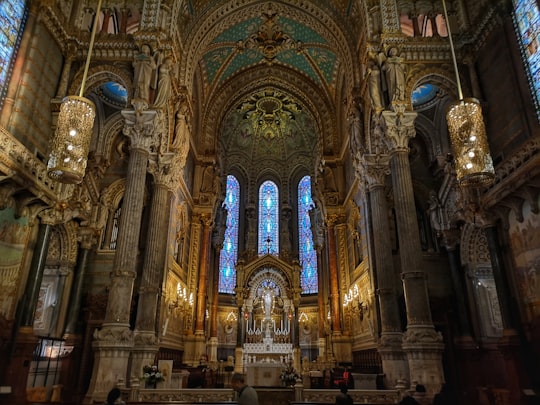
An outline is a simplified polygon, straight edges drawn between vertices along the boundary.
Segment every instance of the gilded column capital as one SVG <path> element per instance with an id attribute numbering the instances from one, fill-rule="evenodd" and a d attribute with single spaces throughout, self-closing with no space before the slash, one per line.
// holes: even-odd
<path id="1" fill-rule="evenodd" d="M 98 243 L 99 230 L 86 226 L 78 228 L 78 238 L 81 248 L 89 250 Z"/>
<path id="2" fill-rule="evenodd" d="M 155 110 L 148 110 L 148 105 L 144 100 L 137 99 L 132 102 L 134 110 L 123 110 L 121 113 L 125 120 L 125 124 L 123 130 L 124 135 L 130 138 L 131 142 L 131 149 L 142 149 L 149 153 L 152 142 L 155 126 L 154 119 L 157 113 Z"/>
<path id="3" fill-rule="evenodd" d="M 341 223 L 345 220 L 345 215 L 342 213 L 329 213 L 326 218 L 326 223 L 328 227 L 335 226 Z"/>
<path id="4" fill-rule="evenodd" d="M 49 225 L 57 225 L 66 223 L 71 220 L 78 216 L 79 211 L 69 206 L 68 202 L 60 202 L 51 207 L 46 209 L 42 211 L 38 214 L 40 218 L 42 223 Z"/>
<path id="5" fill-rule="evenodd" d="M 383 111 L 382 114 L 384 131 L 386 136 L 384 138 L 386 144 L 391 154 L 398 152 L 408 152 L 409 150 L 408 143 L 411 138 L 415 137 L 416 133 L 414 125 L 414 122 L 417 116 L 417 112 L 407 112 L 399 113 L 388 111 Z"/>

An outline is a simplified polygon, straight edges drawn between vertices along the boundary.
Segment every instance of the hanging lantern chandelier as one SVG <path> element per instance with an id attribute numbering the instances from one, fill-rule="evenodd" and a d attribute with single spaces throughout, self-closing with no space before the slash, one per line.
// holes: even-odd
<path id="1" fill-rule="evenodd" d="M 91 56 L 95 38 L 102 0 L 99 0 L 92 28 L 89 48 L 80 89 L 79 96 L 68 96 L 63 99 L 61 104 L 55 133 L 51 143 L 51 149 L 47 166 L 48 177 L 63 183 L 72 184 L 81 183 L 84 177 L 87 164 L 90 143 L 92 136 L 95 117 L 95 106 L 93 102 L 83 96 L 90 63 Z"/>
<path id="2" fill-rule="evenodd" d="M 461 85 L 450 27 L 445 0 L 442 0 L 447 29 L 458 90 L 459 101 L 452 104 L 449 108 L 446 115 L 451 145 L 455 161 L 456 178 L 461 186 L 470 187 L 476 187 L 487 186 L 493 182 L 495 176 L 494 167 L 490 153 L 480 102 L 473 98 L 463 98 Z"/>

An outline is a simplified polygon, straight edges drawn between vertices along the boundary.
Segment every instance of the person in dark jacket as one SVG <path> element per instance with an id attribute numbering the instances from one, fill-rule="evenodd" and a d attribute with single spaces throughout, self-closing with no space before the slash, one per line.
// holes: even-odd
<path id="1" fill-rule="evenodd" d="M 348 394 L 348 388 L 346 384 L 346 383 L 341 382 L 343 383 L 340 383 L 340 392 L 336 397 L 335 404 L 340 405 L 353 405 L 353 401 L 352 397 Z"/>
<path id="2" fill-rule="evenodd" d="M 254 388 L 246 384 L 243 375 L 239 373 L 234 373 L 231 379 L 231 385 L 234 390 L 238 393 L 237 401 L 238 405 L 259 405 L 257 392 Z"/>

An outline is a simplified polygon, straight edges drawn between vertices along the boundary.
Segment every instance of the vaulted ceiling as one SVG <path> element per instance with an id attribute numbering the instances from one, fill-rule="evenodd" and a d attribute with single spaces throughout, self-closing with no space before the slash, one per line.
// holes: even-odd
<path id="1" fill-rule="evenodd" d="M 358 39 L 354 38 L 351 20 L 347 20 L 347 2 L 263 1 L 247 1 L 208 4 L 201 14 L 187 25 L 185 40 L 183 75 L 188 88 L 193 85 L 192 89 L 200 114 L 194 119 L 201 135 L 196 139 L 198 151 L 204 155 L 213 155 L 218 147 L 225 148 L 230 156 L 230 148 L 249 145 L 256 148 L 248 153 L 254 157 L 268 157 L 275 153 L 276 160 L 288 155 L 284 148 L 311 156 L 314 163 L 316 154 L 332 155 L 340 152 L 345 121 L 343 99 L 349 97 L 359 75 L 359 65 L 354 63 Z M 250 112 L 241 110 L 251 103 Z M 260 122 L 256 124 L 252 117 L 260 117 Z M 287 106 L 294 106 L 299 110 L 291 111 Z"/>

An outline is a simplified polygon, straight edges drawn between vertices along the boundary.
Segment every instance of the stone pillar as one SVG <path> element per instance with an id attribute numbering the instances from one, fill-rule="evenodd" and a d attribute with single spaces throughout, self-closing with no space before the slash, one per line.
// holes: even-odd
<path id="1" fill-rule="evenodd" d="M 198 282 L 196 314 L 195 323 L 195 354 L 199 356 L 206 353 L 205 326 L 207 303 L 209 267 L 210 263 L 209 261 L 211 242 L 212 220 L 209 214 L 205 213 L 199 214 L 203 227 L 201 245 Z"/>
<path id="2" fill-rule="evenodd" d="M 95 331 L 93 344 L 94 352 L 94 362 L 93 373 L 84 403 L 103 402 L 109 390 L 120 380 L 126 381 L 129 357 L 133 344 L 133 335 L 129 325 L 134 281 L 136 275 L 137 255 L 143 207 L 146 174 L 150 147 L 155 128 L 154 123 L 156 111 L 147 110 L 147 103 L 134 99 L 135 110 L 125 110 L 121 112 L 125 119 L 124 133 L 131 141 L 125 191 L 119 225 L 116 253 L 114 259 L 105 318 L 102 328 Z"/>
<path id="3" fill-rule="evenodd" d="M 28 376 L 29 366 L 33 358 L 33 353 L 37 346 L 38 338 L 34 335 L 33 328 L 34 316 L 45 265 L 52 228 L 51 224 L 42 222 L 38 227 L 36 241 L 23 297 L 20 298 L 18 310 L 20 314 L 14 326 L 15 330 L 14 342 L 12 342 L 11 355 L 2 385 L 12 386 L 12 394 L 9 398 L 10 403 L 26 403 L 26 380 Z"/>
<path id="4" fill-rule="evenodd" d="M 340 300 L 339 291 L 338 272 L 337 255 L 337 251 L 335 237 L 335 229 L 334 225 L 337 220 L 337 215 L 328 216 L 327 223 L 327 234 L 328 248 L 329 266 L 330 288 L 330 304 L 332 323 L 332 335 L 340 336 L 341 334 Z"/>
<path id="5" fill-rule="evenodd" d="M 209 342 L 209 358 L 210 362 L 218 362 L 217 356 L 218 336 L 217 330 L 218 328 L 218 315 L 219 293 L 219 279 L 220 257 L 220 253 L 223 247 L 225 232 L 226 228 L 227 210 L 226 208 L 220 205 L 217 211 L 212 241 L 214 254 L 213 257 L 212 288 L 210 292 L 212 296 L 210 313 Z"/>
<path id="6" fill-rule="evenodd" d="M 318 340 L 319 358 L 325 361 L 326 359 L 326 330 L 325 326 L 327 321 L 326 316 L 325 303 L 325 299 L 328 295 L 326 278 L 327 272 L 324 271 L 323 249 L 325 241 L 324 238 L 325 230 L 325 226 L 322 220 L 322 214 L 320 206 L 315 206 L 309 210 L 310 224 L 314 247 L 317 257 L 318 292 L 317 297 L 318 316 L 317 320 L 318 324 Z"/>
<path id="7" fill-rule="evenodd" d="M 426 275 L 422 267 L 421 247 L 408 154 L 409 150 L 408 145 L 409 139 L 415 136 L 414 121 L 417 114 L 412 112 L 397 112 L 384 111 L 382 114 L 386 131 L 385 140 L 390 151 L 392 180 L 393 187 L 403 285 L 407 312 L 407 329 L 403 337 L 403 349 L 407 353 L 409 364 L 410 381 L 415 381 L 425 385 L 430 394 L 437 392 L 444 381 L 442 362 L 442 353 L 443 349 L 442 336 L 435 331 L 432 322 L 427 288 Z"/>
<path id="8" fill-rule="evenodd" d="M 199 275 L 198 279 L 199 283 L 197 293 L 197 298 L 195 335 L 204 335 L 205 329 L 206 306 L 208 285 L 209 263 L 209 257 L 211 238 L 211 227 L 212 221 L 209 214 L 201 214 L 200 218 L 203 225 L 203 232 L 202 236 L 200 258 Z"/>
<path id="9" fill-rule="evenodd" d="M 81 231 L 81 239 L 78 256 L 76 271 L 73 282 L 71 287 L 69 303 L 66 319 L 65 335 L 74 335 L 78 332 L 78 325 L 85 278 L 88 259 L 88 255 L 95 239 L 92 236 L 93 230 L 84 227 Z"/>
<path id="10" fill-rule="evenodd" d="M 453 295 L 455 298 L 455 308 L 458 324 L 461 342 L 466 341 L 470 343 L 472 341 L 471 332 L 471 322 L 469 316 L 469 311 L 466 299 L 467 295 L 464 279 L 464 272 L 461 265 L 459 238 L 460 231 L 458 229 L 442 230 L 442 242 L 447 252 L 450 270 L 450 274 L 453 290 Z"/>
<path id="11" fill-rule="evenodd" d="M 52 224 L 42 222 L 39 226 L 38 233 L 28 275 L 23 298 L 21 302 L 21 321 L 20 326 L 33 328 L 35 312 L 44 271 L 52 229 Z"/>
<path id="12" fill-rule="evenodd" d="M 390 157 L 385 154 L 367 155 L 363 155 L 363 174 L 368 185 L 372 228 L 378 230 L 373 235 L 373 245 L 375 260 L 375 268 L 377 276 L 377 294 L 379 303 L 381 322 L 381 333 L 378 345 L 378 351 L 381 356 L 386 388 L 393 390 L 399 380 L 409 380 L 409 373 L 407 359 L 402 347 L 402 335 L 397 296 L 394 284 L 395 277 L 389 224 L 388 219 L 388 208 L 385 193 L 385 179 L 390 172 L 389 165 Z"/>
<path id="13" fill-rule="evenodd" d="M 159 321 L 159 295 L 166 266 L 168 234 L 169 218 L 171 210 L 171 178 L 169 166 L 166 162 L 170 156 L 166 155 L 155 159 L 150 166 L 151 171 L 154 177 L 154 184 L 146 240 L 146 251 L 143 264 L 142 277 L 139 289 L 139 294 L 136 323 L 134 333 L 134 347 L 132 351 L 130 378 L 141 378 L 144 365 L 155 365 L 155 356 L 159 348 L 156 333 L 156 325 Z"/>

